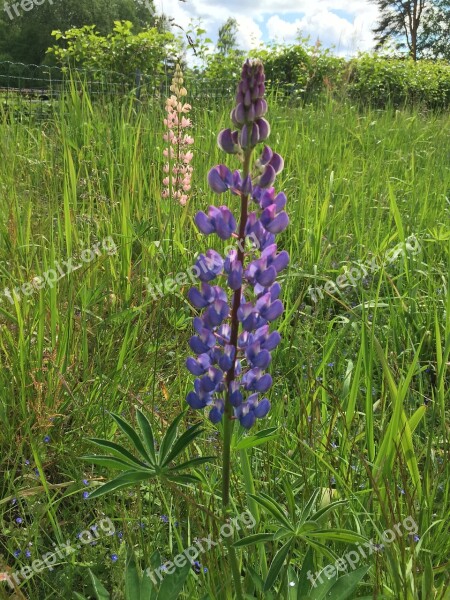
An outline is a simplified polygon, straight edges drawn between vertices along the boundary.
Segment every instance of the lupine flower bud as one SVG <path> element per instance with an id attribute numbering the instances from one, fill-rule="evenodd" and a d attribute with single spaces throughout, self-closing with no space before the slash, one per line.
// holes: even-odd
<path id="1" fill-rule="evenodd" d="M 197 356 L 187 358 L 186 367 L 195 376 L 194 389 L 186 397 L 188 404 L 195 409 L 210 407 L 209 418 L 214 423 L 220 422 L 225 412 L 229 417 L 231 410 L 244 428 L 250 428 L 258 419 L 266 416 L 270 408 L 269 399 L 260 396 L 268 391 L 272 384 L 272 376 L 265 372 L 272 360 L 271 353 L 282 339 L 277 331 L 270 332 L 269 325 L 283 313 L 283 305 L 279 297 L 281 289 L 276 280 L 278 274 L 290 263 L 287 251 L 278 252 L 274 236 L 288 226 L 288 217 L 284 210 L 287 198 L 283 192 L 276 194 L 273 185 L 284 165 L 283 158 L 265 145 L 251 172 L 231 171 L 226 165 L 217 165 L 208 172 L 208 184 L 214 192 L 221 194 L 227 191 L 241 197 L 242 206 L 239 227 L 230 209 L 225 206 L 210 206 L 207 213 L 200 211 L 194 218 L 200 232 L 206 235 L 215 233 L 222 241 L 239 237 L 237 248 L 232 248 L 223 259 L 217 251 L 211 249 L 198 256 L 195 267 L 202 286 L 189 290 L 188 297 L 192 304 L 203 313 L 192 322 L 196 333 L 188 343 Z M 225 129 L 218 134 L 218 145 L 226 153 L 249 159 L 254 147 L 268 138 L 271 128 L 264 116 L 267 112 L 267 103 L 263 96 L 265 91 L 263 66 L 260 61 L 249 60 L 244 63 L 241 80 L 236 91 L 236 104 L 231 113 L 231 119 L 237 130 Z M 248 251 L 240 236 L 251 236 L 253 247 Z M 217 278 L 230 289 L 229 295 L 221 285 L 208 285 Z M 256 210 L 248 212 L 248 199 L 253 200 Z"/>
<path id="2" fill-rule="evenodd" d="M 219 133 L 218 138 L 218 144 L 221 149 L 225 152 L 230 154 L 234 154 L 238 153 L 240 149 L 238 141 L 238 132 L 236 131 L 232 132 L 231 129 L 224 129 Z"/>

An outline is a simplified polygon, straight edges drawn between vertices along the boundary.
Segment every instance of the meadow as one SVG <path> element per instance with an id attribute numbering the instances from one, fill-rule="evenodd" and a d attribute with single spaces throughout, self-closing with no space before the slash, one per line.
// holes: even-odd
<path id="1" fill-rule="evenodd" d="M 74 87 L 45 120 L 1 118 L 0 125 L 0 567 L 12 583 L 0 582 L 0 598 L 55 599 L 59 598 L 180 599 L 218 600 L 233 598 L 228 547 L 221 538 L 221 426 L 211 424 L 204 413 L 188 409 L 185 399 L 194 379 L 185 368 L 194 310 L 185 297 L 191 284 L 173 285 L 157 298 L 147 289 L 187 271 L 198 253 L 210 247 L 193 223 L 194 214 L 216 201 L 205 180 L 211 166 L 229 160 L 217 147 L 217 133 L 228 125 L 232 99 L 192 102 L 194 184 L 186 207 L 162 197 L 164 102 L 107 102 L 77 93 Z M 231 506 L 236 519 L 248 508 L 253 519 L 233 531 L 233 542 L 256 535 L 236 546 L 246 598 L 309 600 L 357 598 L 417 600 L 448 599 L 450 556 L 449 502 L 450 206 L 450 122 L 448 114 L 421 110 L 378 110 L 329 99 L 303 106 L 273 96 L 269 98 L 270 146 L 286 160 L 277 185 L 287 193 L 290 225 L 280 237 L 279 247 L 288 251 L 292 260 L 281 277 L 284 312 L 277 325 L 283 340 L 272 355 L 271 413 L 248 433 L 236 426 L 232 443 Z M 203 430 L 183 456 L 214 457 L 195 469 L 199 481 L 178 484 L 158 478 L 90 500 L 89 493 L 114 475 L 111 469 L 95 466 L 80 457 L 97 452 L 89 438 L 106 438 L 131 448 L 111 412 L 136 426 L 137 408 L 147 415 L 158 443 L 181 410 L 180 433 L 200 422 Z M 193 563 L 155 580 L 158 591 L 136 592 L 141 571 L 158 567 L 208 535 L 214 542 Z M 62 552 L 35 572 L 23 568 L 70 540 L 75 546 L 71 553 Z M 307 573 L 319 573 L 342 558 L 348 571 L 330 568 L 315 586 Z M 351 286 L 329 286 L 347 271 L 354 274 Z M 94 535 L 76 547 L 78 536 L 88 530 Z M 39 285 L 26 287 L 38 276 Z M 291 526 L 295 534 L 285 543 Z M 370 551 L 361 551 L 370 540 Z"/>

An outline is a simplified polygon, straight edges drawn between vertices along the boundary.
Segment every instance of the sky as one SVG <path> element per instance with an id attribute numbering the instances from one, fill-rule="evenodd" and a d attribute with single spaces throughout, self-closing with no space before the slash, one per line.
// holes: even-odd
<path id="1" fill-rule="evenodd" d="M 376 22 L 378 13 L 374 4 L 366 0 L 207 0 L 155 0 L 156 12 L 162 12 L 175 19 L 176 23 L 185 28 L 189 25 L 190 19 L 202 19 L 203 28 L 207 30 L 207 35 L 216 43 L 219 28 L 229 17 L 233 17 L 238 21 L 239 31 L 237 39 L 240 49 L 247 50 L 266 42 L 293 43 L 300 30 L 303 38 L 309 36 L 312 45 L 319 39 L 324 48 L 332 48 L 335 53 L 341 56 L 351 56 L 358 52 L 372 49 L 374 44 L 372 30 Z"/>

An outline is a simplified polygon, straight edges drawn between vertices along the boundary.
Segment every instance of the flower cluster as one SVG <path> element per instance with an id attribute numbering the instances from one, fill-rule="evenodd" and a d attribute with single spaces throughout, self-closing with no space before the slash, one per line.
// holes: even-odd
<path id="1" fill-rule="evenodd" d="M 183 76 L 180 66 L 177 64 L 174 76 L 170 88 L 172 95 L 166 101 L 167 118 L 163 121 L 167 129 L 163 136 L 168 145 L 162 153 L 168 160 L 163 169 L 166 174 L 163 180 L 164 188 L 162 192 L 162 198 L 174 198 L 183 206 L 187 203 L 189 190 L 191 189 L 192 165 L 193 152 L 188 148 L 194 143 L 194 139 L 185 131 L 192 126 L 191 120 L 186 116 L 192 107 L 188 104 L 183 102 L 183 98 L 188 94 L 183 85 Z"/>
<path id="2" fill-rule="evenodd" d="M 195 335 L 191 337 L 189 344 L 196 356 L 187 358 L 186 367 L 197 378 L 194 383 L 194 390 L 188 393 L 186 400 L 194 410 L 210 406 L 209 419 L 215 423 L 220 421 L 224 413 L 230 418 L 237 418 L 243 427 L 250 428 L 258 418 L 264 417 L 270 409 L 270 402 L 264 395 L 272 385 L 272 376 L 265 372 L 271 361 L 271 351 L 281 342 L 278 331 L 270 331 L 270 324 L 283 313 L 283 305 L 279 298 L 281 287 L 274 279 L 290 262 L 286 251 L 278 252 L 275 235 L 287 228 L 289 220 L 284 208 L 287 199 L 284 193 L 276 193 L 273 186 L 276 176 L 283 169 L 283 159 L 266 145 L 257 159 L 252 162 L 254 147 L 268 138 L 271 129 L 264 116 L 267 112 L 263 64 L 257 60 L 246 60 L 236 95 L 236 105 L 230 116 L 236 130 L 226 129 L 219 133 L 218 144 L 226 153 L 238 155 L 242 163 L 242 169 L 232 172 L 224 165 L 215 166 L 208 174 L 208 183 L 212 190 L 219 194 L 229 191 L 241 200 L 239 227 L 231 210 L 226 206 L 210 206 L 207 212 L 196 213 L 195 222 L 199 230 L 206 235 L 215 233 L 221 240 L 236 239 L 238 249 L 229 249 L 225 257 L 211 249 L 198 257 L 200 286 L 189 291 L 188 296 L 194 307 L 202 311 L 201 316 L 194 318 Z M 230 300 L 224 288 L 212 284 L 217 277 L 223 278 L 232 292 Z"/>

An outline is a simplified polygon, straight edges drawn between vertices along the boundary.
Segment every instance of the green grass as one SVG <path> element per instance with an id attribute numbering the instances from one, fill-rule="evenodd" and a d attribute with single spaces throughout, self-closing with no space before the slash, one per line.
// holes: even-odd
<path id="1" fill-rule="evenodd" d="M 70 598 L 73 591 L 94 599 L 87 567 L 91 567 L 115 598 L 124 598 L 125 547 L 132 547 L 142 567 L 148 567 L 154 550 L 167 561 L 198 537 L 217 536 L 220 523 L 220 459 L 203 468 L 203 485 L 172 489 L 153 484 L 90 501 L 81 495 L 111 473 L 82 462 L 79 457 L 93 451 L 88 437 L 112 437 L 118 432 L 108 412 L 121 413 L 134 423 L 135 406 L 145 410 L 160 435 L 185 405 L 184 398 L 194 379 L 184 370 L 193 313 L 186 300 L 187 285 L 156 301 L 146 292 L 146 282 L 161 282 L 187 269 L 210 242 L 198 234 L 191 218 L 216 200 L 205 184 L 208 169 L 225 158 L 216 147 L 216 134 L 228 121 L 230 106 L 193 105 L 195 146 L 193 195 L 186 209 L 161 199 L 163 114 L 160 105 L 145 106 L 137 117 L 131 105 L 94 104 L 74 91 L 47 121 L 5 119 L 0 124 L 0 290 L 22 285 L 110 236 L 117 246 L 117 254 L 102 252 L 79 270 L 12 303 L 0 295 L 0 565 L 17 569 L 108 516 L 122 536 L 104 536 L 29 580 L 18 597 L 37 599 Z M 232 495 L 236 514 L 256 504 L 247 495 L 253 486 L 285 507 L 290 520 L 317 488 L 323 505 L 332 498 L 346 500 L 322 526 L 349 529 L 379 543 L 381 533 L 410 516 L 418 524 L 419 541 L 404 533 L 358 566 L 371 566 L 352 597 L 419 599 L 443 598 L 450 583 L 448 424 L 450 328 L 449 274 L 450 270 L 450 125 L 448 115 L 418 112 L 376 111 L 332 103 L 300 109 L 270 103 L 271 147 L 285 157 L 285 168 L 276 185 L 287 192 L 291 224 L 279 242 L 291 255 L 291 265 L 282 278 L 285 312 L 278 325 L 283 339 L 272 361 L 271 413 L 258 428 L 278 427 L 276 438 L 245 453 L 233 451 Z M 189 576 L 180 598 L 217 599 L 233 597 L 224 590 L 226 563 L 222 545 L 199 558 L 209 573 Z M 381 268 L 345 290 L 314 302 L 307 290 L 373 259 Z M 308 546 L 300 540 L 290 552 L 290 571 L 268 592 L 248 597 L 297 599 L 296 583 Z M 196 446 L 196 454 L 220 454 L 220 437 L 202 414 L 190 411 L 182 428 L 205 418 L 205 432 Z M 240 550 L 244 566 L 262 574 L 282 542 L 268 542 L 262 554 L 252 546 Z M 422 249 L 388 264 L 383 256 L 412 234 Z M 336 558 L 350 551 L 354 545 L 324 537 L 323 543 Z M 250 533 L 273 531 L 272 520 L 260 506 L 258 523 Z M 315 551 L 313 572 L 332 560 Z M 0 597 L 9 597 L 4 583 Z"/>

